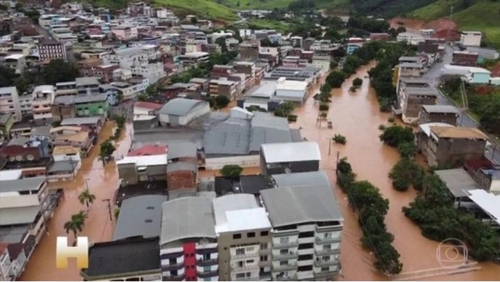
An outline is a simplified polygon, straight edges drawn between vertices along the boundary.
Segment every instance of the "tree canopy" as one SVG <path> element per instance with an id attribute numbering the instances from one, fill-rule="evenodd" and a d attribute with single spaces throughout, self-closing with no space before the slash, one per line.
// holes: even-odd
<path id="1" fill-rule="evenodd" d="M 237 165 L 226 165 L 220 170 L 220 174 L 225 177 L 227 178 L 234 179 L 238 179 L 241 174 L 243 170 L 243 168 Z"/>
<path id="2" fill-rule="evenodd" d="M 396 147 L 396 148 L 402 143 L 410 142 L 414 142 L 415 136 L 414 136 L 412 128 L 408 127 L 404 127 L 397 125 L 393 125 L 385 128 L 383 132 L 380 136 L 380 140 L 384 142 L 386 144 L 392 147 Z"/>
<path id="3" fill-rule="evenodd" d="M 61 59 L 52 60 L 44 67 L 42 75 L 46 84 L 54 85 L 59 82 L 74 81 L 79 75 L 79 71 L 77 67 L 74 63 L 65 61 Z"/>

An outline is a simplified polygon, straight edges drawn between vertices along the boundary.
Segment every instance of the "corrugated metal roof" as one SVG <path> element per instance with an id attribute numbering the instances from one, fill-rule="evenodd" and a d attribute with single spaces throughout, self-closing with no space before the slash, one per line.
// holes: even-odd
<path id="1" fill-rule="evenodd" d="M 434 171 L 438 176 L 444 183 L 450 192 L 452 193 L 454 197 L 464 197 L 468 196 L 467 191 L 478 189 L 481 189 L 481 186 L 475 182 L 469 174 L 462 168 L 458 168 L 460 169 L 440 170 Z"/>
<path id="2" fill-rule="evenodd" d="M 225 121 L 209 129 L 204 136 L 204 150 L 207 155 L 241 155 L 248 154 L 251 127 L 250 129 L 250 120 L 234 118 L 230 118 Z"/>
<path id="3" fill-rule="evenodd" d="M 274 189 L 261 190 L 261 195 L 269 214 L 269 217 L 274 227 L 311 222 L 338 221 L 342 221 L 343 218 L 339 208 L 337 200 L 333 192 L 327 175 L 322 171 L 316 171 L 314 172 L 296 173 L 290 174 L 272 175 L 278 187 Z"/>
<path id="4" fill-rule="evenodd" d="M 265 158 L 267 163 L 279 163 L 284 162 L 305 161 L 314 160 L 321 161 L 321 155 L 319 147 L 316 142 L 292 142 L 289 143 L 262 144 L 261 149 L 262 153 Z"/>
<path id="5" fill-rule="evenodd" d="M 214 216 L 212 206 L 212 199 L 207 197 L 185 197 L 176 199 L 163 203 L 162 221 L 161 232 L 160 245 L 162 245 L 178 240 L 189 238 L 216 238 Z"/>
<path id="6" fill-rule="evenodd" d="M 138 236 L 149 237 L 154 237 L 159 236 L 161 232 L 162 210 L 162 204 L 168 200 L 168 196 L 156 195 L 144 195 L 130 198 L 123 201 L 120 210 L 120 214 L 114 232 L 113 240 L 118 240 L 130 237 Z"/>
<path id="7" fill-rule="evenodd" d="M 161 114 L 181 116 L 187 115 L 191 109 L 192 110 L 195 106 L 202 104 L 207 104 L 209 103 L 205 101 L 190 99 L 176 98 L 171 100 L 160 109 L 159 113 Z"/>
<path id="8" fill-rule="evenodd" d="M 10 192 L 33 191 L 37 191 L 46 180 L 46 177 L 35 177 L 31 178 L 26 178 L 14 180 L 10 180 L 0 181 L 0 193 L 3 192 Z"/>

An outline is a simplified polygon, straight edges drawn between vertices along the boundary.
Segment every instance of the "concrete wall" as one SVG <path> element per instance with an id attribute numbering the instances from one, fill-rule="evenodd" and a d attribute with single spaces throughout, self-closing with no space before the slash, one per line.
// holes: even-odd
<path id="1" fill-rule="evenodd" d="M 450 166 L 450 168 L 455 168 L 463 166 L 466 160 L 481 159 L 484 155 L 486 141 L 482 140 L 454 139 L 440 139 L 437 145 L 436 158 L 436 165 L 440 166 Z"/>
<path id="2" fill-rule="evenodd" d="M 427 112 L 423 110 L 420 112 L 419 123 L 419 124 L 430 123 L 435 123 L 437 122 L 450 124 L 456 126 L 458 125 L 458 120 L 459 116 L 457 114 L 453 113 L 427 113 Z"/>
<path id="3" fill-rule="evenodd" d="M 319 161 L 301 161 L 299 162 L 292 162 L 284 164 L 282 163 L 269 164 L 267 163 L 261 163 L 261 174 L 266 175 L 281 174 L 286 173 L 286 168 L 290 169 L 292 173 L 304 172 L 319 171 Z"/>
<path id="4" fill-rule="evenodd" d="M 259 155 L 249 155 L 247 156 L 242 156 L 220 157 L 216 157 L 212 158 L 208 157 L 205 160 L 206 170 L 219 170 L 226 165 L 232 165 L 230 164 L 238 165 L 242 167 L 259 167 L 260 159 Z"/>

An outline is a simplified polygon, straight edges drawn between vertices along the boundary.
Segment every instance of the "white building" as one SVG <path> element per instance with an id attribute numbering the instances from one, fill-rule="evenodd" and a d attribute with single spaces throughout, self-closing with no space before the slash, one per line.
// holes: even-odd
<path id="1" fill-rule="evenodd" d="M 120 68 L 130 70 L 135 75 L 140 75 L 146 78 L 148 78 L 150 83 L 155 83 L 159 79 L 166 76 L 162 63 L 157 61 L 160 55 L 157 45 L 145 45 L 143 46 L 135 47 L 116 50 L 109 54 L 103 55 L 103 63 L 106 65 L 110 64 L 119 65 Z"/>
<path id="2" fill-rule="evenodd" d="M 200 280 L 209 281 L 218 281 L 219 276 L 218 265 L 218 248 L 217 239 L 214 226 L 215 224 L 211 197 L 197 196 L 183 197 L 164 202 L 162 206 L 163 211 L 160 240 L 160 255 L 162 276 L 164 281 L 196 281 Z"/>
<path id="3" fill-rule="evenodd" d="M 313 58 L 312 65 L 313 67 L 320 68 L 322 73 L 324 73 L 321 75 L 328 73 L 329 69 L 330 71 L 331 57 L 329 56 L 314 56 Z"/>
<path id="4" fill-rule="evenodd" d="M 159 110 L 159 120 L 162 125 L 173 126 L 185 126 L 197 118 L 210 113 L 210 104 L 206 101 L 180 98 L 176 98 L 171 100 L 166 104 Z"/>
<path id="5" fill-rule="evenodd" d="M 114 87 L 117 91 L 122 93 L 123 97 L 124 100 L 132 99 L 136 97 L 145 91 L 150 85 L 149 79 L 145 78 L 138 83 L 133 84 L 131 83 L 117 81 L 119 82 L 113 82 L 109 84 Z"/>
<path id="6" fill-rule="evenodd" d="M 259 206 L 253 194 L 234 194 L 220 197 L 213 200 L 213 206 L 215 218 L 215 229 L 218 239 L 219 255 L 221 280 L 229 280 L 236 281 L 242 279 L 259 281 L 266 280 L 270 280 L 271 265 L 270 254 L 269 233 L 272 227 L 265 209 Z"/>
<path id="7" fill-rule="evenodd" d="M 424 37 L 420 34 L 416 33 L 404 32 L 397 34 L 397 41 L 400 42 L 406 42 L 409 44 L 414 45 L 418 45 L 418 43 L 423 42 L 425 41 Z"/>
<path id="8" fill-rule="evenodd" d="M 42 85 L 36 87 L 33 92 L 32 98 L 32 109 L 34 121 L 36 125 L 44 125 L 52 123 L 52 112 L 51 107 L 54 101 L 55 97 L 56 88 L 51 85 Z"/>
<path id="9" fill-rule="evenodd" d="M 341 270 L 340 260 L 339 256 L 340 252 L 341 234 L 343 227 L 343 219 L 327 175 L 322 171 L 273 175 L 277 188 L 273 189 L 261 190 L 261 196 L 263 203 L 267 210 L 273 229 L 271 233 L 272 241 L 272 280 L 332 280 Z"/>
<path id="10" fill-rule="evenodd" d="M 283 77 L 277 80 L 276 93 L 273 99 L 278 100 L 294 102 L 298 103 L 302 105 L 305 100 L 307 92 L 308 82 L 304 81 L 287 80 Z"/>
<path id="11" fill-rule="evenodd" d="M 461 32 L 460 43 L 462 46 L 469 47 L 467 46 L 474 47 L 480 47 L 482 38 L 482 32 L 478 31 L 463 31 L 464 32 Z"/>
<path id="12" fill-rule="evenodd" d="M 22 116 L 18 92 L 16 87 L 0 87 L 0 114 L 4 114 L 9 113 L 13 115 L 16 121 L 22 121 Z"/>

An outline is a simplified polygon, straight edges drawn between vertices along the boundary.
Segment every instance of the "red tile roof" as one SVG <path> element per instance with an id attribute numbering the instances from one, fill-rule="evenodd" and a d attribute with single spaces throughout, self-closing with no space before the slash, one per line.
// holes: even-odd
<path id="1" fill-rule="evenodd" d="M 153 110 L 158 110 L 162 108 L 164 106 L 162 105 L 157 103 L 149 102 L 136 102 L 134 105 L 134 107 L 143 108 L 145 108 Z"/>
<path id="2" fill-rule="evenodd" d="M 146 145 L 144 146 L 139 148 L 135 150 L 130 151 L 127 156 L 143 156 L 158 155 L 165 154 L 168 150 L 167 146 L 153 145 Z"/>

